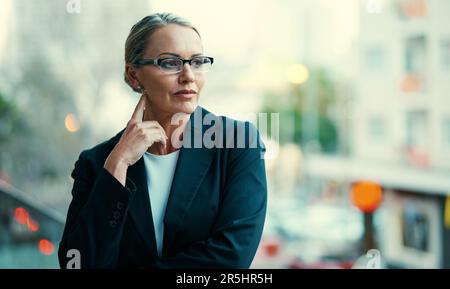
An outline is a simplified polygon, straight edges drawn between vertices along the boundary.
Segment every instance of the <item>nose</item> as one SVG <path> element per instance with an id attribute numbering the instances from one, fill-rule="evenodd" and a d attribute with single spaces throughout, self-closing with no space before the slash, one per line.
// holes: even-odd
<path id="1" fill-rule="evenodd" d="M 188 63 L 185 63 L 181 72 L 180 73 L 180 78 L 179 76 L 180 82 L 193 82 L 195 79 L 195 75 L 190 66 Z"/>

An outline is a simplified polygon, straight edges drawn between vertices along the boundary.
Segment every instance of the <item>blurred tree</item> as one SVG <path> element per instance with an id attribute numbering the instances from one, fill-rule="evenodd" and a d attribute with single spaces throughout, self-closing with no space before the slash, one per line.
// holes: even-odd
<path id="1" fill-rule="evenodd" d="M 18 122 L 19 118 L 17 116 L 17 112 L 15 108 L 12 103 L 11 103 L 5 99 L 0 91 L 0 146 L 7 142 L 10 136 L 12 135 L 14 128 Z"/>
<path id="2" fill-rule="evenodd" d="M 41 2 L 34 4 L 22 1 L 14 2 L 14 15 L 20 19 L 11 34 L 5 65 L 8 69 L 8 74 L 4 74 L 5 82 L 5 90 L 14 93 L 7 98 L 3 97 L 2 107 L 7 113 L 2 113 L 0 118 L 5 129 L 0 134 L 0 142 L 2 149 L 0 153 L 4 168 L 12 181 L 13 185 L 25 191 L 38 195 L 44 203 L 53 201 L 45 195 L 51 193 L 50 187 L 55 188 L 54 194 L 61 196 L 61 188 L 69 182 L 67 176 L 73 166 L 73 160 L 78 152 L 82 138 L 86 131 L 83 127 L 75 134 L 67 131 L 64 124 L 64 118 L 69 113 L 78 113 L 74 102 L 75 92 L 70 86 L 74 79 L 66 78 L 61 68 L 65 68 L 65 63 L 61 61 L 57 62 L 65 48 L 60 36 L 64 33 L 64 27 L 70 30 L 63 13 L 53 15 L 51 11 L 60 11 L 58 2 Z"/>
<path id="3" fill-rule="evenodd" d="M 4 179 L 10 181 L 10 175 L 11 157 L 10 153 L 13 149 L 16 142 L 17 142 L 17 138 L 21 138 L 22 136 L 26 134 L 26 123 L 20 116 L 19 111 L 15 105 L 10 101 L 0 92 L 0 179 Z"/>
<path id="4" fill-rule="evenodd" d="M 2 73 L 3 91 L 10 91 L 14 94 L 0 99 L 0 160 L 15 186 L 29 193 L 38 195 L 43 202 L 61 201 L 62 196 L 68 201 L 70 188 L 69 176 L 80 151 L 97 143 L 91 129 L 90 123 L 95 123 L 98 109 L 110 97 L 103 92 L 105 85 L 112 83 L 123 83 L 123 47 L 126 35 L 131 27 L 148 7 L 148 1 L 142 0 L 136 1 L 131 8 L 128 2 L 115 2 L 106 4 L 102 1 L 85 3 L 80 14 L 71 14 L 66 11 L 66 5 L 61 5 L 61 1 L 35 1 L 17 0 L 12 3 L 12 19 L 17 19 L 8 35 L 3 66 L 8 68 L 8 73 Z M 68 129 L 65 122 L 67 114 L 73 114 L 79 125 L 79 129 L 73 132 Z M 67 204 L 61 204 L 64 211 Z"/>
<path id="5" fill-rule="evenodd" d="M 307 109 L 305 105 L 305 101 L 308 91 L 314 83 L 307 81 L 301 85 L 290 85 L 287 95 L 280 95 L 279 93 L 269 92 L 264 96 L 264 99 L 262 111 L 270 113 L 279 113 L 280 119 L 280 142 L 284 143 L 293 141 L 299 145 L 304 146 L 308 140 L 305 137 L 304 127 L 303 123 L 307 114 Z M 333 107 L 336 100 L 336 95 L 335 84 L 325 69 L 319 68 L 311 71 L 310 73 L 315 75 L 315 84 L 314 95 L 317 99 L 317 104 L 316 111 L 318 127 L 317 138 L 321 151 L 327 153 L 335 153 L 337 150 L 338 137 L 336 125 L 332 115 Z"/>

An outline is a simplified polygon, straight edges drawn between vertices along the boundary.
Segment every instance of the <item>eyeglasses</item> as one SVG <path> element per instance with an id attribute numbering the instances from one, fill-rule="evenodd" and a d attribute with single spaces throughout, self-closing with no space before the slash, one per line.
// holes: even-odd
<path id="1" fill-rule="evenodd" d="M 209 71 L 212 66 L 214 60 L 212 57 L 202 56 L 196 56 L 192 58 L 186 60 L 178 57 L 174 57 L 154 59 L 141 59 L 134 62 L 135 65 L 154 65 L 159 67 L 163 72 L 171 74 L 178 73 L 182 71 L 185 63 L 189 63 L 191 69 L 195 72 L 205 72 Z"/>

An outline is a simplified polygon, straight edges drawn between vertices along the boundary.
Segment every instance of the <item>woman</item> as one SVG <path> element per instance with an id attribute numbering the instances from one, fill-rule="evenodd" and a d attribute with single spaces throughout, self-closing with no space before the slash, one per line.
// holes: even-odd
<path id="1" fill-rule="evenodd" d="M 199 33 L 188 21 L 169 13 L 157 13 L 144 18 L 132 27 L 125 46 L 125 80 L 133 90 L 142 94 L 126 128 L 109 140 L 81 153 L 72 173 L 74 181 L 72 192 L 73 196 L 58 254 L 61 268 L 70 267 L 71 248 L 78 250 L 82 268 L 248 268 L 251 264 L 260 240 L 266 213 L 267 195 L 265 168 L 263 157 L 264 150 L 255 126 L 223 117 L 215 116 L 198 105 L 199 96 L 205 82 L 204 74 L 212 65 L 213 59 L 204 55 Z M 257 145 L 252 145 L 251 135 L 256 136 Z M 242 139 L 242 131 L 247 132 Z"/>

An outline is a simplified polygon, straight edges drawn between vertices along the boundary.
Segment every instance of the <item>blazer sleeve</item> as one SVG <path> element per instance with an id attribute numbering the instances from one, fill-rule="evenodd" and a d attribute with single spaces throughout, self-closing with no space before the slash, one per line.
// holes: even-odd
<path id="1" fill-rule="evenodd" d="M 86 156 L 85 152 L 82 152 L 71 175 L 74 180 L 72 191 L 73 198 L 69 207 L 66 223 L 58 251 L 59 264 L 61 268 L 66 268 L 69 260 L 67 253 L 70 249 L 77 249 L 80 254 L 81 268 L 111 268 L 115 267 L 118 257 L 120 241 L 128 208 L 136 188 L 131 180 L 127 180 L 127 187 L 124 186 L 103 167 L 94 178 L 93 169 Z"/>
<path id="2" fill-rule="evenodd" d="M 169 269 L 174 268 L 180 269 L 199 268 L 215 268 L 242 269 L 249 268 L 257 250 L 262 234 L 265 219 L 267 204 L 267 190 L 263 148 L 236 150 L 237 153 L 229 163 L 227 180 L 223 190 L 223 200 L 211 235 L 208 239 L 197 242 L 172 257 L 158 259 L 155 264 L 156 267 Z"/>

